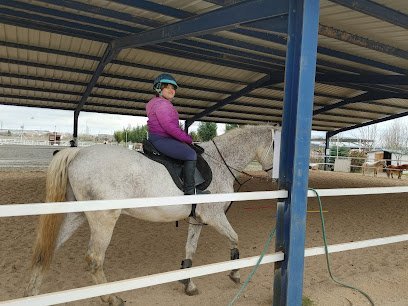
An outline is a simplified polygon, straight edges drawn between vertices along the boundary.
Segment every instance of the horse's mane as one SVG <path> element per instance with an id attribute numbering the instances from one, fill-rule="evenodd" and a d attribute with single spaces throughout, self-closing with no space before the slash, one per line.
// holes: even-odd
<path id="1" fill-rule="evenodd" d="M 224 138 L 230 140 L 231 138 L 235 138 L 236 136 L 245 134 L 250 133 L 254 135 L 256 134 L 253 134 L 260 131 L 258 130 L 264 130 L 262 129 L 271 130 L 271 128 L 278 130 L 281 128 L 279 126 L 275 126 L 266 124 L 263 125 L 246 125 L 242 127 L 235 128 L 228 131 L 224 134 L 216 137 L 213 139 L 217 139 Z"/>

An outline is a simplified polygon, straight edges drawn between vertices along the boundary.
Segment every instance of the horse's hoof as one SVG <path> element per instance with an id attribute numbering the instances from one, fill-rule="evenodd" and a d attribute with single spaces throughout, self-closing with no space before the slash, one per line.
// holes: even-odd
<path id="1" fill-rule="evenodd" d="M 194 296 L 199 294 L 199 290 L 196 288 L 190 290 L 186 289 L 185 288 L 185 293 L 189 296 Z"/>
<path id="2" fill-rule="evenodd" d="M 191 281 L 189 281 L 187 285 L 185 287 L 185 293 L 190 296 L 198 295 L 199 293 L 198 289 L 197 288 L 193 282 Z"/>
<path id="3" fill-rule="evenodd" d="M 235 272 L 231 272 L 229 275 L 230 278 L 234 283 L 239 284 L 240 284 L 240 278 L 239 274 L 237 277 Z"/>
<path id="4" fill-rule="evenodd" d="M 109 306 L 125 306 L 125 302 L 127 302 L 123 300 L 117 296 L 114 296 L 114 297 L 110 299 L 109 304 Z"/>

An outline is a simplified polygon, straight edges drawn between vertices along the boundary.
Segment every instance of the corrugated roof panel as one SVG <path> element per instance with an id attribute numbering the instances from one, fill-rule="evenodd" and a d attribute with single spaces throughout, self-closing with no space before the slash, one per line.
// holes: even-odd
<path id="1" fill-rule="evenodd" d="M 371 73 L 376 73 L 388 75 L 395 74 L 395 72 L 387 71 L 389 70 L 374 67 L 367 64 L 362 64 L 349 60 L 334 58 L 335 57 L 319 54 L 318 55 L 318 59 L 319 59 L 331 62 L 329 63 L 334 63 L 343 65 L 357 69 L 364 70 Z M 322 67 L 326 67 L 328 66 L 324 66 Z M 352 71 L 351 69 L 348 71 Z"/>
<path id="2" fill-rule="evenodd" d="M 402 110 L 396 107 L 389 107 L 382 105 L 377 105 L 373 103 L 368 104 L 366 103 L 356 103 L 352 105 L 364 110 L 366 109 L 378 112 L 394 113 L 395 114 L 400 112 Z"/>
<path id="3" fill-rule="evenodd" d="M 404 99 L 388 98 L 390 99 L 382 100 L 378 100 L 378 102 L 380 102 L 392 105 L 396 107 L 398 106 L 399 107 L 403 109 L 408 110 L 408 99 Z"/>
<path id="4" fill-rule="evenodd" d="M 373 59 L 377 59 L 377 61 L 398 67 L 407 69 L 408 65 L 407 60 L 401 59 L 403 58 L 392 56 L 394 55 L 389 55 L 385 53 L 365 48 L 355 45 L 330 38 L 326 37 L 319 37 L 319 45 L 335 50 L 359 56 L 363 58 Z"/>
<path id="5" fill-rule="evenodd" d="M 241 41 L 273 49 L 278 50 L 282 52 L 286 52 L 286 45 L 282 45 L 282 44 L 271 41 L 266 40 L 241 34 L 228 31 L 221 31 L 216 33 L 217 36 L 223 37 L 234 40 Z"/>
<path id="6" fill-rule="evenodd" d="M 80 82 L 87 83 L 90 79 L 90 75 L 83 74 L 58 70 L 39 68 L 21 65 L 17 65 L 6 63 L 0 63 L 0 72 L 4 73 L 17 74 L 23 77 L 30 77 L 28 76 L 40 77 L 58 80 L 59 81 L 65 81 Z"/>
<path id="7" fill-rule="evenodd" d="M 329 122 L 338 121 L 345 122 L 353 124 L 357 124 L 362 122 L 363 121 L 372 120 L 376 118 L 374 115 L 373 118 L 364 118 L 344 117 L 340 117 L 340 119 L 339 120 L 339 116 L 335 116 L 328 114 L 319 114 L 313 117 L 317 120 Z"/>
<path id="8" fill-rule="evenodd" d="M 408 8 L 406 0 L 371 0 L 374 2 L 384 5 L 384 6 L 389 7 L 395 10 L 399 11 L 403 13 L 408 14 Z"/>
<path id="9" fill-rule="evenodd" d="M 180 0 L 179 0 L 155 0 L 151 1 L 153 2 L 178 9 L 188 12 L 196 14 L 201 14 L 215 9 L 219 6 L 217 6 L 209 2 L 203 1 Z"/>
<path id="10" fill-rule="evenodd" d="M 5 105 L 6 104 L 19 105 L 30 104 L 30 106 L 39 106 L 49 108 L 58 108 L 62 107 L 69 108 L 73 109 L 76 105 L 77 104 L 71 103 L 67 103 L 53 102 L 37 100 L 24 99 L 14 98 L 1 98 Z"/>
<path id="11" fill-rule="evenodd" d="M 63 84 L 51 82 L 34 80 L 30 80 L 26 79 L 9 77 L 0 76 L 1 85 L 2 84 L 19 86 L 30 87 L 34 87 L 40 89 L 58 90 L 65 91 L 70 91 L 79 93 L 83 92 L 84 88 L 83 86 L 72 85 L 68 84 Z"/>
<path id="12" fill-rule="evenodd" d="M 10 25 L 0 24 L 0 40 L 4 41 L 30 45 L 53 49 L 57 50 L 61 50 L 102 57 L 107 44 L 99 42 L 58 34 L 52 33 Z"/>
<path id="13" fill-rule="evenodd" d="M 337 86 L 332 84 L 331 85 L 325 84 L 316 83 L 315 86 L 315 91 L 318 91 L 319 93 L 345 98 L 355 96 L 364 92 L 365 91 L 360 91 L 353 89 L 342 87 L 341 86 L 341 85 Z"/>
<path id="14" fill-rule="evenodd" d="M 320 24 L 327 25 L 335 25 L 336 28 L 340 28 L 343 31 L 365 37 L 370 37 L 370 40 L 379 41 L 398 48 L 404 49 L 408 49 L 408 41 L 402 37 L 400 39 L 396 39 L 396 37 L 389 37 L 389 33 L 397 31 L 403 34 L 404 30 L 379 19 L 339 5 L 336 5 L 327 0 L 320 0 Z"/>
<path id="15" fill-rule="evenodd" d="M 253 90 L 251 93 L 265 97 L 266 99 L 270 98 L 280 100 L 282 100 L 284 95 L 284 92 L 280 90 L 267 88 L 260 88 Z"/>
<path id="16" fill-rule="evenodd" d="M 244 105 L 235 104 L 233 105 L 227 105 L 219 110 L 235 112 L 233 111 L 241 112 L 256 113 L 268 115 L 277 115 L 281 116 L 282 112 L 281 110 L 271 109 L 273 108 L 268 108 L 268 106 L 264 107 L 256 107 Z"/>
<path id="17" fill-rule="evenodd" d="M 254 106 L 258 105 L 262 107 L 268 108 L 269 107 L 277 107 L 282 108 L 283 103 L 281 100 L 272 98 L 259 99 L 259 98 L 244 96 L 246 97 L 241 97 L 235 101 L 238 105 L 241 103 L 249 104 L 253 104 Z"/>
<path id="18" fill-rule="evenodd" d="M 242 69 L 226 67 L 214 64 L 187 59 L 138 49 L 125 49 L 118 54 L 118 59 L 131 62 L 147 65 L 154 67 L 160 67 L 163 69 L 157 69 L 156 73 L 152 73 L 152 79 L 157 75 L 157 73 L 166 72 L 166 69 L 172 69 L 186 71 L 192 73 L 219 77 L 231 80 L 235 80 L 244 81 L 249 83 L 254 82 L 261 77 L 261 74 L 253 72 L 246 71 Z"/>
<path id="19" fill-rule="evenodd" d="M 225 40 L 226 44 L 193 38 L 189 38 L 192 43 L 199 42 L 216 47 L 221 46 L 224 50 L 215 50 L 207 55 L 199 51 L 202 46 L 192 48 L 175 42 L 176 47 L 185 51 L 168 54 L 170 47 L 163 52 L 160 44 L 139 49 L 124 49 L 115 59 L 116 63 L 106 65 L 83 110 L 144 115 L 144 104 L 153 96 L 152 81 L 159 73 L 170 72 L 176 77 L 180 85 L 174 103 L 184 119 L 199 113 L 262 78 L 265 74 L 246 70 L 242 63 L 252 65 L 253 71 L 260 71 L 272 64 L 282 65 L 286 46 L 281 42 L 273 42 L 226 31 L 212 33 Z M 74 100 L 78 102 L 99 62 L 91 59 L 81 59 L 81 55 L 92 56 L 101 58 L 108 44 L 100 42 L 0 23 L 0 91 L 3 96 L 16 100 L 26 95 L 19 103 L 31 106 L 43 99 L 42 105 L 66 108 L 64 101 Z M 407 30 L 326 0 L 321 0 L 321 24 L 345 34 L 336 39 L 319 35 L 319 46 L 327 48 L 325 52 L 318 55 L 318 74 L 330 70 L 335 72 L 350 71 L 368 73 L 394 74 L 408 68 L 408 60 L 403 55 L 408 48 Z M 101 37 L 117 38 L 128 32 L 133 32 L 156 25 L 173 23 L 179 19 L 165 15 L 166 9 L 161 12 L 136 8 L 141 3 L 135 2 L 126 4 L 103 0 L 46 3 L 33 0 L 27 2 L 26 8 L 18 9 L 12 6 L 8 12 L 23 11 L 44 16 L 48 21 L 36 21 L 38 25 L 68 33 L 71 29 L 60 24 L 52 25 L 53 20 L 67 21 L 78 27 L 79 33 L 72 34 L 84 37 L 95 31 Z M 280 122 L 284 96 L 283 83 L 263 88 L 258 88 L 204 118 L 213 121 L 219 118 L 221 122 L 263 122 L 272 119 Z M 367 103 L 351 104 L 319 114 L 313 120 L 313 127 L 331 130 L 367 120 L 379 118 L 407 110 L 407 99 L 388 99 Z M 314 110 L 333 104 L 373 89 L 406 93 L 408 85 L 365 85 L 360 89 L 346 88 L 347 84 L 315 84 Z M 204 1 L 172 0 L 154 0 L 157 4 L 172 7 L 190 14 L 199 14 L 215 9 L 220 6 Z M 338 40 L 347 38 L 347 32 L 364 42 L 385 44 L 399 49 L 399 56 L 390 55 Z M 406 0 L 378 0 L 377 2 L 407 13 Z M 393 69 L 371 67 L 358 61 L 355 56 L 394 66 Z M 343 52 L 339 57 L 328 55 L 328 49 Z M 61 12 L 54 17 L 47 7 Z M 41 51 L 29 50 L 30 46 L 45 48 Z M 9 43 L 29 45 L 19 49 Z M 37 10 L 29 12 L 29 5 L 37 5 Z M 73 52 L 79 55 L 69 56 L 62 52 Z M 251 61 L 246 54 L 252 54 L 256 61 Z M 229 40 L 237 42 L 237 46 L 230 45 Z M 123 12 L 127 18 L 117 18 Z M 224 54 L 227 49 L 232 49 L 231 54 Z M 157 51 L 146 51 L 154 47 Z M 6 1 L 1 7 L 8 7 Z M 256 47 L 246 49 L 251 44 Z M 277 76 L 284 72 L 276 71 Z M 70 21 L 69 14 L 75 18 Z M 352 84 L 356 88 L 362 85 Z"/>

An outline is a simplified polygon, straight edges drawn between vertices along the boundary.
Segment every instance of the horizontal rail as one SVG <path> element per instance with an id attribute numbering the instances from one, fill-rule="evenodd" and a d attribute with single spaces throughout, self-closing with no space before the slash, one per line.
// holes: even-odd
<path id="1" fill-rule="evenodd" d="M 0 305 L 17 306 L 23 306 L 50 305 L 64 303 L 74 301 L 136 289 L 172 282 L 183 279 L 197 277 L 237 269 L 255 266 L 260 256 L 258 256 L 194 267 L 187 269 L 172 271 L 125 280 L 73 289 L 30 297 L 0 302 Z M 347 243 L 337 244 L 328 246 L 328 252 L 333 253 L 358 249 L 400 242 L 408 241 L 408 234 L 394 236 L 374 239 Z M 281 252 L 265 255 L 260 264 L 266 264 L 284 260 L 284 254 Z M 325 254 L 324 247 L 313 247 L 305 250 L 305 257 L 321 255 Z"/>
<path id="2" fill-rule="evenodd" d="M 396 187 L 384 187 L 362 188 L 350 188 L 328 189 L 315 189 L 321 197 L 336 196 L 345 196 L 362 195 L 379 194 L 400 193 L 404 193 L 408 192 L 408 186 L 400 186 Z M 310 197 L 316 197 L 316 194 L 312 191 L 309 190 L 307 196 Z"/>
<path id="3" fill-rule="evenodd" d="M 379 246 L 393 243 L 397 243 L 401 242 L 408 241 L 408 234 L 402 234 L 404 235 L 399 235 L 386 237 L 367 240 L 338 244 L 328 246 L 328 253 L 334 253 L 359 249 L 370 247 Z M 305 249 L 305 257 L 307 257 L 326 254 L 325 253 L 324 247 L 316 247 L 312 248 Z"/>
<path id="4" fill-rule="evenodd" d="M 89 211 L 97 211 L 115 209 L 121 209 L 151 207 L 174 205 L 181 205 L 205 203 L 207 204 L 221 202 L 254 200 L 279 199 L 287 198 L 288 194 L 286 190 L 280 190 L 276 191 L 248 192 L 217 194 L 166 197 L 142 198 L 115 200 L 100 200 L 86 201 L 60 202 L 25 204 L 18 204 L 0 205 L 0 217 L 5 217 L 62 213 Z M 343 196 L 375 194 L 402 193 L 408 192 L 408 186 L 402 186 L 398 187 L 355 188 L 331 189 L 316 189 L 320 196 Z M 316 197 L 315 193 L 309 190 L 308 197 Z"/>
<path id="5" fill-rule="evenodd" d="M 194 267 L 191 268 L 167 272 L 125 280 L 118 281 L 62 291 L 24 298 L 1 302 L 0 305 L 17 306 L 41 306 L 59 304 L 74 301 L 131 290 L 172 282 L 184 279 L 208 275 L 242 268 L 255 266 L 260 256 L 252 257 Z M 266 255 L 262 259 L 261 264 L 271 263 L 284 260 L 284 256 L 282 252 Z"/>
<path id="6" fill-rule="evenodd" d="M 287 198 L 288 194 L 286 190 L 280 190 L 276 191 L 246 192 L 234 193 L 199 195 L 164 197 L 140 198 L 117 200 L 102 200 L 84 201 L 62 202 L 39 203 L 27 204 L 22 204 L 0 205 L 0 217 L 5 217 L 31 215 L 77 212 L 88 211 L 95 211 L 115 209 L 137 208 L 173 205 L 183 205 L 197 203 L 211 203 L 235 201 L 260 200 L 280 198 Z"/>

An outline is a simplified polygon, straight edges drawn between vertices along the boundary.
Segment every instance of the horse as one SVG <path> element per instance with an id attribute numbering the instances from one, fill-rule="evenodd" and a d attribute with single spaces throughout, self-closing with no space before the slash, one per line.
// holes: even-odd
<path id="1" fill-rule="evenodd" d="M 365 172 L 369 169 L 373 169 L 373 176 L 376 177 L 379 169 L 380 170 L 384 168 L 385 166 L 386 168 L 386 161 L 384 160 L 378 160 L 380 161 L 371 162 L 367 162 L 363 163 L 362 168 L 362 174 L 365 175 Z"/>
<path id="2" fill-rule="evenodd" d="M 386 173 L 388 178 L 393 178 L 393 174 L 396 174 L 398 177 L 398 179 L 401 179 L 402 174 L 403 170 L 399 168 L 402 166 L 400 166 L 390 165 L 386 167 Z"/>
<path id="3" fill-rule="evenodd" d="M 46 192 L 46 202 L 78 201 L 170 196 L 179 196 L 184 194 L 174 183 L 169 173 L 163 165 L 153 161 L 142 154 L 121 147 L 113 146 L 96 145 L 83 148 L 69 148 L 62 150 L 55 155 L 50 163 L 47 173 Z M 99 284 L 107 282 L 103 268 L 105 253 L 109 245 L 116 222 L 121 214 L 126 214 L 139 219 L 157 222 L 172 222 L 189 218 L 193 205 L 176 205 L 172 206 L 122 209 L 44 215 L 40 216 L 32 260 L 31 277 L 25 292 L 25 296 L 38 294 L 44 273 L 50 265 L 53 255 L 73 234 L 84 221 L 88 221 L 91 234 L 86 257 L 94 282 Z M 233 184 L 239 174 L 254 158 L 262 165 L 262 169 L 270 175 L 273 163 L 273 154 L 274 132 L 278 127 L 262 125 L 234 129 L 207 142 L 200 144 L 205 151 L 202 155 L 212 169 L 212 182 L 207 188 L 213 194 L 234 192 Z M 203 224 L 208 224 L 227 237 L 230 243 L 231 260 L 239 258 L 238 236 L 227 219 L 226 212 L 230 202 L 221 202 L 210 205 L 197 205 L 194 218 L 190 217 L 186 247 L 186 256 L 180 268 L 190 268 Z M 191 279 L 183 280 L 185 294 L 192 295 L 198 294 L 198 289 Z M 105 295 L 100 298 L 111 305 L 123 305 L 123 300 L 115 295 Z M 239 270 L 232 270 L 229 275 L 233 282 L 240 284 Z M 101 163 L 107 166 L 100 167 Z"/>
<path id="4" fill-rule="evenodd" d="M 402 170 L 408 170 L 408 164 L 402 164 L 404 165 L 399 165 L 398 168 Z"/>

